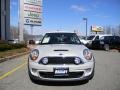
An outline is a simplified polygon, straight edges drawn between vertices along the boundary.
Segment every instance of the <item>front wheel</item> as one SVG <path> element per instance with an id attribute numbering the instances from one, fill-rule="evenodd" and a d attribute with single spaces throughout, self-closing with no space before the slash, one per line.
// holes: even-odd
<path id="1" fill-rule="evenodd" d="M 109 45 L 107 44 L 104 45 L 104 50 L 109 51 L 110 49 Z"/>

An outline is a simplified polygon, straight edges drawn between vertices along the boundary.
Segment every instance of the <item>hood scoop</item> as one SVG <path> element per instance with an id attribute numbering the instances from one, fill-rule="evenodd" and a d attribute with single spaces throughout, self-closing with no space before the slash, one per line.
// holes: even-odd
<path id="1" fill-rule="evenodd" d="M 70 50 L 62 49 L 57 49 L 55 50 L 53 51 L 68 51 Z"/>

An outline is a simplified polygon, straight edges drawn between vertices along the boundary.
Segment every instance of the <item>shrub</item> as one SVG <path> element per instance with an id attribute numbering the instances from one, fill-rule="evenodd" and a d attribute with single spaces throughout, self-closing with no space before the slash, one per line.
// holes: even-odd
<path id="1" fill-rule="evenodd" d="M 0 40 L 0 44 L 6 44 L 9 43 L 5 40 Z"/>
<path id="2" fill-rule="evenodd" d="M 0 44 L 0 51 L 5 51 L 15 49 L 26 48 L 27 47 L 26 44 Z"/>
<path id="3" fill-rule="evenodd" d="M 2 51 L 11 50 L 12 48 L 13 47 L 7 44 L 0 44 L 0 51 Z"/>
<path id="4" fill-rule="evenodd" d="M 25 47 L 27 47 L 26 44 L 9 44 L 11 45 L 13 49 L 17 49 Z"/>

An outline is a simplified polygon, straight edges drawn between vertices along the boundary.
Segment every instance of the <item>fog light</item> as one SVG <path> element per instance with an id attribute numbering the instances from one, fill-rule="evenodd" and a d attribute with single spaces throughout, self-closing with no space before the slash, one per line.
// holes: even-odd
<path id="1" fill-rule="evenodd" d="M 32 72 L 35 73 L 37 72 L 37 69 L 32 68 Z"/>
<path id="2" fill-rule="evenodd" d="M 44 58 L 43 57 L 42 62 L 44 65 L 48 64 L 48 58 Z"/>
<path id="3" fill-rule="evenodd" d="M 91 70 L 91 68 L 89 68 L 85 70 L 87 71 L 85 72 L 89 73 Z"/>
<path id="4" fill-rule="evenodd" d="M 78 64 L 77 65 L 81 63 L 81 59 L 79 58 L 75 58 L 74 62 L 76 63 L 74 64 Z"/>

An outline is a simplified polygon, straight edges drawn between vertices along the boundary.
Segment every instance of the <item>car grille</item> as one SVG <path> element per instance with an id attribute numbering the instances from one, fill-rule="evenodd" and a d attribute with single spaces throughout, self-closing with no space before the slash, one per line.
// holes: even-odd
<path id="1" fill-rule="evenodd" d="M 75 57 L 47 57 L 48 59 L 48 64 L 46 65 L 51 64 L 53 65 L 58 64 L 74 64 L 74 61 Z M 41 59 L 39 63 L 40 64 L 41 63 Z"/>
<path id="2" fill-rule="evenodd" d="M 60 79 L 71 78 L 79 78 L 83 76 L 84 72 L 82 71 L 80 72 L 69 72 L 68 76 L 55 76 L 53 72 L 39 72 L 39 75 L 43 78 L 60 78 L 58 79 L 62 78 Z"/>
<path id="3" fill-rule="evenodd" d="M 48 60 L 49 60 L 49 64 L 74 64 L 74 59 L 76 58 L 72 57 L 49 57 Z"/>

